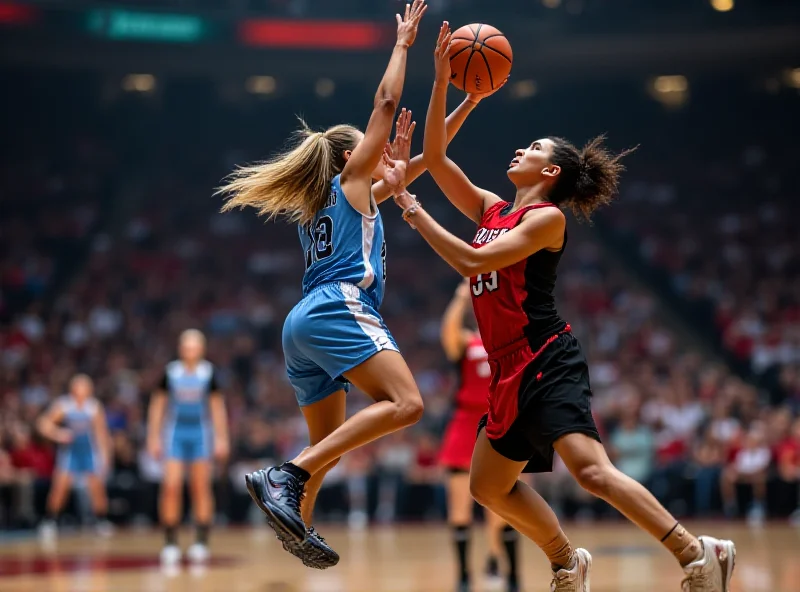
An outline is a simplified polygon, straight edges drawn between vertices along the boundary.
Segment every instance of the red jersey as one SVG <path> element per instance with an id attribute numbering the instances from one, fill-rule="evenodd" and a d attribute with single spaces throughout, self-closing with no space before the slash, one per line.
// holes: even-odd
<path id="1" fill-rule="evenodd" d="M 488 395 L 491 373 L 488 361 L 488 355 L 484 347 L 480 335 L 476 334 L 469 340 L 460 363 L 460 379 L 459 388 L 455 397 L 455 405 L 457 410 L 462 410 L 481 415 L 487 412 L 488 406 Z"/>
<path id="2" fill-rule="evenodd" d="M 557 267 L 566 245 L 567 238 L 565 233 L 564 244 L 559 251 L 542 250 L 506 268 L 482 274 L 470 279 L 474 310 L 484 345 L 490 356 L 502 350 L 515 349 L 526 341 L 535 352 L 550 338 L 563 330 L 566 324 L 557 314 L 553 292 L 555 287 Z M 484 213 L 472 244 L 473 248 L 481 248 L 518 225 L 527 211 L 544 207 L 557 207 L 550 203 L 541 203 L 524 207 L 511 213 L 514 204 L 500 200 Z"/>

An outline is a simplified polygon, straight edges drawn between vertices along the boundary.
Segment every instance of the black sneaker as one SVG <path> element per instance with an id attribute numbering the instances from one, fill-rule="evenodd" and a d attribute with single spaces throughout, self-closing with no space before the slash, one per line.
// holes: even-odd
<path id="1" fill-rule="evenodd" d="M 249 494 L 258 506 L 269 518 L 268 523 L 282 541 L 286 536 L 301 544 L 306 539 L 306 529 L 300 513 L 300 504 L 304 495 L 305 482 L 291 474 L 282 470 L 278 467 L 272 467 L 245 475 L 245 480 Z"/>
<path id="2" fill-rule="evenodd" d="M 275 530 L 278 540 L 281 542 L 283 549 L 299 559 L 308 567 L 319 569 L 325 569 L 335 566 L 339 561 L 340 557 L 312 527 L 307 530 L 307 536 L 305 541 L 301 543 L 290 537 L 281 529 L 276 529 L 269 515 L 268 514 L 267 519 L 268 524 Z"/>
<path id="3" fill-rule="evenodd" d="M 307 537 L 300 550 L 303 555 L 298 555 L 306 566 L 317 569 L 325 569 L 335 566 L 339 561 L 340 557 L 327 543 L 324 538 L 319 535 L 312 526 L 307 531 Z"/>

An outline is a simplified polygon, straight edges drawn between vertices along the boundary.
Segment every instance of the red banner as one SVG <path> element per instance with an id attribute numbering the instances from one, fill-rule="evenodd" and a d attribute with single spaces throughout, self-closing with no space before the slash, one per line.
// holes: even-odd
<path id="1" fill-rule="evenodd" d="M 299 21 L 264 19 L 249 19 L 240 24 L 238 32 L 239 40 L 247 46 L 312 49 L 368 50 L 386 46 L 392 42 L 394 33 L 394 26 L 386 26 L 368 22 L 348 21 Z"/>
<path id="2" fill-rule="evenodd" d="M 32 6 L 17 4 L 9 2 L 0 2 L 0 24 L 28 24 L 35 21 L 38 15 L 36 9 Z"/>

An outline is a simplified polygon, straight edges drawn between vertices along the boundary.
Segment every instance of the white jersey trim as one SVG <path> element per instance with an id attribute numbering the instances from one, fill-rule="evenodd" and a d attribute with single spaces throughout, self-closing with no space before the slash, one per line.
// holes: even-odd
<path id="1" fill-rule="evenodd" d="M 364 267 L 364 278 L 358 283 L 358 287 L 365 289 L 369 288 L 375 280 L 375 273 L 370 261 L 373 246 L 375 231 L 375 218 L 362 217 L 362 260 Z"/>

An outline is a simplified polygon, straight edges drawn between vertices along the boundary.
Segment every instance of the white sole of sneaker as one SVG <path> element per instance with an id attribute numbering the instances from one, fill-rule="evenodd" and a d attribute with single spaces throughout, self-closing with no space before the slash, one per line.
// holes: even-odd
<path id="1" fill-rule="evenodd" d="M 724 574 L 723 587 L 723 592 L 729 592 L 730 584 L 735 566 L 736 550 L 734 543 L 731 541 L 722 541 L 722 544 L 729 558 L 726 564 L 726 573 Z"/>

